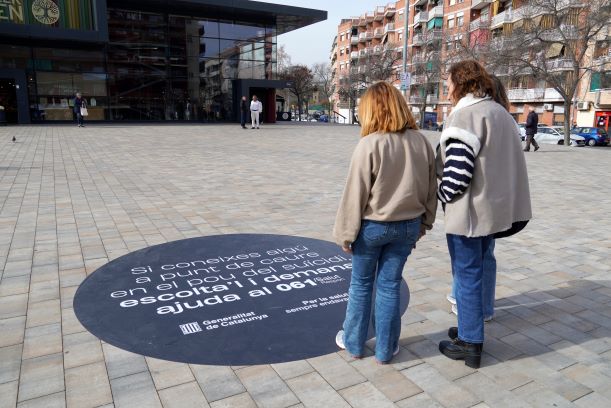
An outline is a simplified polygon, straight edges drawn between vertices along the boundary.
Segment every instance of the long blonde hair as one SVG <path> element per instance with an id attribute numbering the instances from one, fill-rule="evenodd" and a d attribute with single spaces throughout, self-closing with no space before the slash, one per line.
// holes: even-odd
<path id="1" fill-rule="evenodd" d="M 361 125 L 361 135 L 363 137 L 376 132 L 387 133 L 393 133 L 402 132 L 407 129 L 418 129 L 416 122 L 404 98 L 396 88 L 386 82 L 377 82 L 370 87 L 361 98 L 359 106 L 359 118 Z"/>

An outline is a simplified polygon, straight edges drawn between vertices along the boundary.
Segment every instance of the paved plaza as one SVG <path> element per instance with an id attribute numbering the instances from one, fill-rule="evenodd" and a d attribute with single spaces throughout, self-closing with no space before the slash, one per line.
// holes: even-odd
<path id="1" fill-rule="evenodd" d="M 448 407 L 611 407 L 611 148 L 566 148 L 544 144 L 539 152 L 527 154 L 535 218 L 521 235 L 497 242 L 498 275 L 496 319 L 486 325 L 486 340 L 482 368 L 476 371 L 440 355 L 436 346 L 456 320 L 445 297 L 450 287 L 450 266 L 441 217 L 410 258 L 403 274 L 411 290 L 411 304 L 402 319 L 401 352 L 390 365 L 377 365 L 371 353 L 363 360 L 353 360 L 344 352 L 283 364 L 241 367 L 189 365 L 164 361 L 129 353 L 97 339 L 80 325 L 71 306 L 74 293 L 85 277 L 111 260 L 144 247 L 190 237 L 235 233 L 265 233 L 294 235 L 329 240 L 352 149 L 358 139 L 358 127 L 309 124 L 268 125 L 257 131 L 230 125 L 180 126 L 113 125 L 4 127 L 0 129 L 0 407 L 136 407 L 140 408 L 233 407 Z M 428 134 L 434 143 L 439 133 Z"/>

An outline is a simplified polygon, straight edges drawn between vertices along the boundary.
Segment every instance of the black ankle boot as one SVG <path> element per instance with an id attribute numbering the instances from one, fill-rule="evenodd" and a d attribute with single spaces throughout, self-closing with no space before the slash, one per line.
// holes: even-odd
<path id="1" fill-rule="evenodd" d="M 480 367 L 481 362 L 482 344 L 468 343 L 457 338 L 452 341 L 444 341 L 440 342 L 439 347 L 440 352 L 451 359 L 458 360 L 465 360 L 465 365 L 476 369 Z"/>
<path id="2" fill-rule="evenodd" d="M 448 337 L 452 340 L 458 338 L 458 328 L 456 327 L 450 327 L 448 330 Z"/>

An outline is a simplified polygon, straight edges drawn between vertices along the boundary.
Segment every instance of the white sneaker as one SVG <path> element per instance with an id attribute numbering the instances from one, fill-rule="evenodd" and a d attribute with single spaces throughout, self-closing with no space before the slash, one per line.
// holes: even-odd
<path id="1" fill-rule="evenodd" d="M 400 350 L 400 347 L 398 343 L 397 346 L 393 353 L 393 357 L 399 354 Z"/>
<path id="2" fill-rule="evenodd" d="M 492 316 L 485 316 L 484 318 L 484 322 L 487 322 L 485 323 L 492 321 L 494 317 L 494 315 L 490 315 Z"/>
<path id="3" fill-rule="evenodd" d="M 452 305 L 456 305 L 457 302 L 456 301 L 455 297 L 452 296 L 452 294 L 447 294 L 446 298 L 450 304 L 451 303 Z"/>
<path id="4" fill-rule="evenodd" d="M 454 303 L 451 308 L 452 313 L 456 315 L 458 314 L 457 307 L 456 303 L 455 305 Z"/>
<path id="5" fill-rule="evenodd" d="M 336 334 L 336 340 L 335 338 L 336 344 L 340 349 L 344 349 L 345 351 L 345 346 L 343 338 L 344 334 L 344 332 L 345 331 L 341 330 Z"/>

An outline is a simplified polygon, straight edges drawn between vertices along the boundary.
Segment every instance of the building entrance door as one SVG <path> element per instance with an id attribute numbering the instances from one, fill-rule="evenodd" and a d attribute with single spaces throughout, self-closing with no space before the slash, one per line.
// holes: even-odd
<path id="1" fill-rule="evenodd" d="M 0 116 L 5 116 L 5 122 L 17 124 L 26 124 L 30 123 L 26 77 L 25 72 L 21 70 L 13 69 L 0 69 L 0 105 L 4 107 L 4 115 L 0 114 Z"/>
<path id="2" fill-rule="evenodd" d="M 18 123 L 18 114 L 17 97 L 15 81 L 11 78 L 0 78 L 0 123 L 5 122 L 5 123 L 14 124 Z"/>

